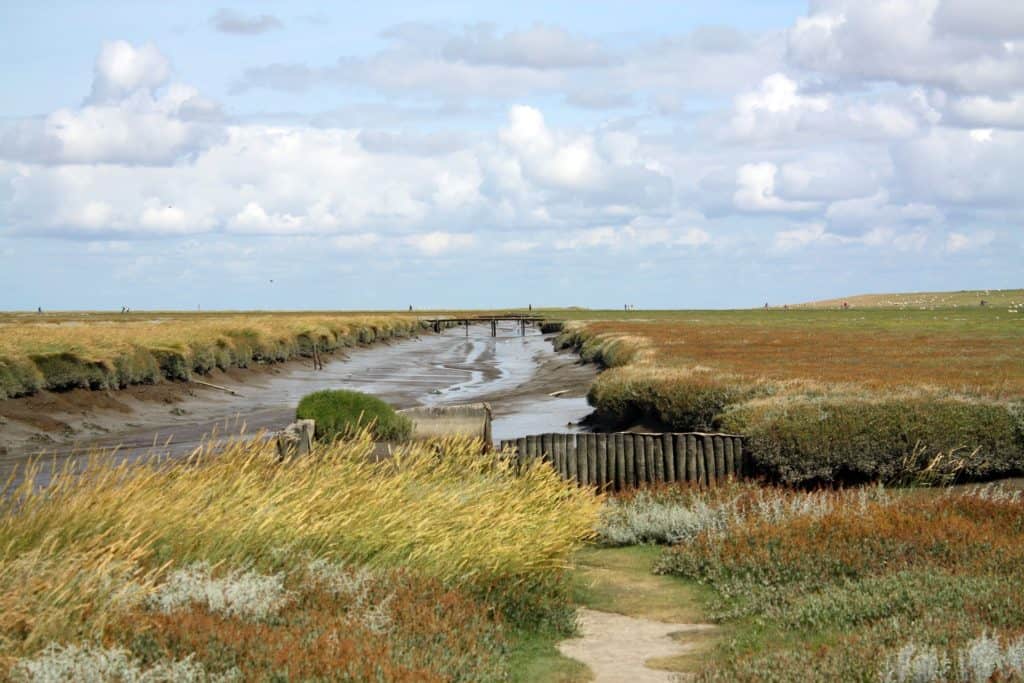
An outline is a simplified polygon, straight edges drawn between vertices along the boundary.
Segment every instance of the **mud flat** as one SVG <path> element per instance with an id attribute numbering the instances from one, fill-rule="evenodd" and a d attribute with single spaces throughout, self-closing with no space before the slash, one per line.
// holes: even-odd
<path id="1" fill-rule="evenodd" d="M 26 398 L 0 401 L 0 480 L 20 463 L 40 452 L 63 457 L 91 448 L 119 446 L 125 457 L 138 457 L 159 444 L 165 452 L 182 455 L 213 435 L 237 435 L 244 426 L 247 434 L 283 427 L 293 418 L 295 406 L 303 395 L 324 388 L 343 388 L 371 393 L 400 408 L 488 400 L 494 413 L 493 434 L 495 440 L 544 431 L 569 431 L 591 411 L 584 396 L 597 371 L 593 366 L 580 364 L 575 354 L 553 351 L 550 339 L 531 329 L 524 338 L 508 323 L 492 339 L 488 326 L 471 327 L 468 336 L 463 328 L 351 351 L 348 356 L 334 355 L 321 371 L 313 371 L 311 362 L 292 362 L 249 370 L 221 372 L 199 379 L 222 386 L 226 391 L 195 383 L 165 383 L 111 392 L 77 390 L 64 393 L 45 392 Z"/>

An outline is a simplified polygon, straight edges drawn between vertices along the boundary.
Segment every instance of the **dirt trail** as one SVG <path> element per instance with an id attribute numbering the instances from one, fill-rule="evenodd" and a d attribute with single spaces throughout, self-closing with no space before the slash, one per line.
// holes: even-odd
<path id="1" fill-rule="evenodd" d="M 668 623 L 582 608 L 578 611 L 581 637 L 564 641 L 557 647 L 562 654 L 586 664 L 591 670 L 597 683 L 657 683 L 690 679 L 691 675 L 648 668 L 644 663 L 657 659 L 675 657 L 693 651 L 698 644 L 673 638 L 673 634 L 699 633 L 715 629 L 712 625 Z"/>

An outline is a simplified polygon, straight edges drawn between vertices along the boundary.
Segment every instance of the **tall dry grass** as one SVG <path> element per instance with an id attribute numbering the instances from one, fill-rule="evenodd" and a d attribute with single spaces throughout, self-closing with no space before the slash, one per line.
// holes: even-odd
<path id="1" fill-rule="evenodd" d="M 422 328 L 415 317 L 394 315 L 298 314 L 168 314 L 153 315 L 41 317 L 7 315 L 0 317 L 0 399 L 30 394 L 42 389 L 61 390 L 75 388 L 103 389 L 189 378 L 194 373 L 205 374 L 219 368 L 247 367 L 255 363 L 279 362 L 311 354 L 314 346 L 327 353 L 346 347 L 415 334 Z"/>
<path id="2" fill-rule="evenodd" d="M 65 468 L 45 489 L 34 488 L 32 472 L 19 486 L 4 491 L 0 508 L 0 656 L 8 658 L 33 652 L 49 641 L 71 642 L 98 636 L 120 606 L 134 606 L 175 567 L 201 562 L 216 567 L 245 567 L 268 573 L 296 571 L 313 559 L 384 569 L 399 567 L 473 593 L 515 622 L 533 625 L 569 609 L 559 582 L 574 550 L 593 533 L 600 499 L 564 483 L 549 467 L 539 466 L 514 474 L 502 458 L 479 455 L 479 443 L 460 441 L 399 447 L 390 459 L 374 463 L 369 456 L 374 444 L 365 436 L 320 447 L 313 457 L 278 464 L 274 445 L 260 441 L 230 444 L 221 452 L 202 448 L 184 463 L 113 464 L 110 453 L 93 454 L 83 474 Z"/>

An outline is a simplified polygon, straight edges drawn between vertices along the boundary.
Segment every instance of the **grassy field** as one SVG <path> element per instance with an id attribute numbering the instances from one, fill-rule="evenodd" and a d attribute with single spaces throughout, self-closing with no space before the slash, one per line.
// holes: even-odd
<path id="1" fill-rule="evenodd" d="M 421 328 L 417 318 L 390 313 L 288 313 L 242 312 L 206 313 L 148 312 L 125 314 L 100 313 L 0 314 L 0 399 L 31 394 L 41 389 L 60 390 L 75 388 L 103 389 L 187 379 L 193 375 L 269 362 L 278 362 L 312 354 L 314 344 L 323 352 L 417 333 Z"/>
<path id="2" fill-rule="evenodd" d="M 1024 503 L 1019 492 L 992 487 L 892 490 L 879 487 L 841 491 L 800 492 L 745 483 L 712 489 L 660 488 L 613 499 L 603 511 L 599 539 L 606 544 L 634 543 L 641 538 L 662 544 L 652 563 L 656 572 L 695 583 L 689 594 L 668 593 L 662 610 L 677 602 L 696 606 L 722 627 L 714 649 L 699 662 L 699 681 L 1010 681 L 1024 678 L 1024 610 L 1017 587 L 1023 579 Z"/>
<path id="3" fill-rule="evenodd" d="M 79 477 L 66 472 L 41 491 L 30 484 L 0 492 L 0 670 L 19 680 L 148 680 L 499 680 L 507 676 L 514 653 L 566 636 L 574 629 L 568 568 L 575 550 L 592 535 L 600 499 L 562 481 L 545 465 L 514 475 L 502 462 L 479 456 L 480 444 L 460 441 L 404 447 L 389 461 L 371 462 L 372 441 L 365 437 L 321 447 L 315 458 L 279 463 L 272 443 L 237 444 L 218 454 L 198 452 L 188 463 L 167 467 L 157 463 L 115 466 L 100 454 Z"/>
<path id="4" fill-rule="evenodd" d="M 1024 460 L 1024 315 L 993 306 L 968 308 L 904 309 L 898 307 L 842 310 L 646 311 L 574 311 L 563 314 L 570 320 L 560 338 L 560 344 L 576 348 L 584 358 L 609 366 L 591 388 L 590 399 L 600 415 L 619 425 L 650 419 L 676 431 L 722 429 L 750 435 L 752 448 L 767 473 L 791 483 L 899 476 L 902 463 L 943 462 L 948 471 L 956 470 L 972 476 L 990 476 L 1020 470 Z"/>

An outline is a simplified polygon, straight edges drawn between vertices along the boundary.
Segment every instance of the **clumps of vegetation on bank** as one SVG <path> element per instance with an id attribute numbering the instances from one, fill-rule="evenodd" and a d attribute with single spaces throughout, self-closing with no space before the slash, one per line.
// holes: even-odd
<path id="1" fill-rule="evenodd" d="M 396 412 L 390 405 L 375 397 L 359 392 L 344 390 L 322 390 L 305 396 L 299 403 L 296 413 L 297 419 L 315 419 L 316 438 L 323 441 L 330 441 L 340 438 L 350 438 L 361 431 L 368 430 L 376 440 L 405 441 L 411 436 L 413 425 L 409 418 Z"/>
<path id="2" fill-rule="evenodd" d="M 986 355 L 962 361 L 948 340 L 931 340 L 931 347 L 909 351 L 899 344 L 912 344 L 920 329 L 912 325 L 901 337 L 890 332 L 887 343 L 862 350 L 862 334 L 847 328 L 808 329 L 796 318 L 779 323 L 737 325 L 709 332 L 698 320 L 692 326 L 662 323 L 569 323 L 555 343 L 577 349 L 584 359 L 609 367 L 594 383 L 587 397 L 602 420 L 624 426 L 650 420 L 676 431 L 724 431 L 748 436 L 747 447 L 758 472 L 777 482 L 802 485 L 839 482 L 894 481 L 921 472 L 976 479 L 1006 475 L 1024 470 L 1024 392 L 1007 389 L 1024 380 L 1012 374 L 1021 370 L 994 359 L 1020 352 L 1013 334 L 995 335 Z M 985 384 L 961 393 L 966 374 Z M 838 370 L 833 360 L 842 348 L 851 355 Z"/>
<path id="3" fill-rule="evenodd" d="M 548 466 L 533 466 L 515 474 L 501 458 L 479 455 L 480 443 L 463 441 L 401 446 L 389 460 L 371 462 L 372 438 L 366 433 L 320 446 L 314 456 L 279 464 L 273 443 L 257 441 L 198 452 L 185 464 L 115 464 L 110 453 L 94 455 L 82 474 L 62 470 L 45 489 L 34 488 L 32 471 L 18 487 L 0 494 L 0 669 L 21 680 L 53 680 L 49 676 L 115 671 L 124 678 L 143 674 L 234 680 L 308 679 L 493 680 L 506 676 L 510 647 L 522 633 L 568 634 L 575 628 L 566 572 L 572 554 L 593 532 L 599 499 L 560 480 Z"/>
<path id="4" fill-rule="evenodd" d="M 38 321 L 28 316 L 0 319 L 0 400 L 33 394 L 40 390 L 97 389 L 116 389 L 138 384 L 152 384 L 167 380 L 188 380 L 194 375 L 312 356 L 313 352 L 330 353 L 352 346 L 417 334 L 423 326 L 416 318 L 400 316 L 281 314 L 156 314 L 148 318 L 135 314 L 120 318 L 110 316 L 77 320 Z"/>
<path id="5" fill-rule="evenodd" d="M 992 486 L 954 489 L 891 490 L 878 487 L 810 492 L 757 485 L 747 482 L 709 489 L 662 487 L 611 499 L 598 526 L 601 542 L 614 545 L 643 542 L 668 543 L 655 571 L 698 582 L 711 588 L 705 610 L 726 632 L 698 679 L 710 681 L 802 681 L 823 680 L 906 681 L 969 681 L 1024 679 L 1024 609 L 1017 588 L 1024 579 L 1024 500 L 1019 492 Z"/>

